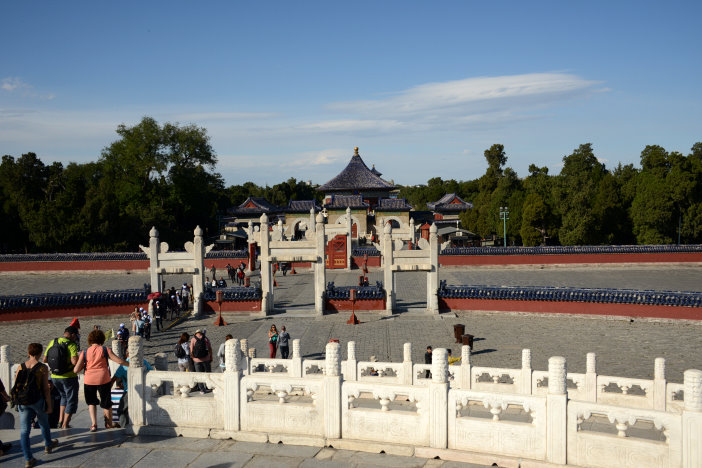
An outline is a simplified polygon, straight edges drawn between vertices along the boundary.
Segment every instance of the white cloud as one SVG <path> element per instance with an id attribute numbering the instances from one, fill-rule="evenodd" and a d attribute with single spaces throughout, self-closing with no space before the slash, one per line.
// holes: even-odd
<path id="1" fill-rule="evenodd" d="M 279 115 L 274 113 L 254 112 L 203 112 L 197 113 L 188 113 L 176 114 L 172 117 L 176 120 L 185 122 L 198 121 L 235 121 L 250 120 L 267 119 L 276 117 Z"/>
<path id="2" fill-rule="evenodd" d="M 355 120 L 332 120 L 322 121 L 299 125 L 297 129 L 308 131 L 333 132 L 359 132 L 372 131 L 372 132 L 401 130 L 404 124 L 396 120 L 368 120 L 359 119 Z"/>
<path id="3" fill-rule="evenodd" d="M 0 84 L 0 89 L 10 93 L 18 93 L 23 97 L 35 98 L 45 100 L 51 100 L 55 98 L 54 93 L 41 93 L 34 91 L 33 87 L 23 81 L 18 77 L 5 77 Z"/>
<path id="4" fill-rule="evenodd" d="M 336 149 L 328 149 L 324 150 L 308 152 L 304 152 L 294 159 L 283 164 L 284 167 L 320 166 L 318 165 L 334 164 L 338 162 L 343 158 L 348 157 L 348 150 Z"/>

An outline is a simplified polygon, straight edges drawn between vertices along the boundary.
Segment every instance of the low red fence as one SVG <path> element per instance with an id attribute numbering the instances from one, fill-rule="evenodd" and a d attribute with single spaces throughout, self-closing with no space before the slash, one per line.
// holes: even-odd
<path id="1" fill-rule="evenodd" d="M 439 298 L 439 306 L 441 311 L 493 311 L 520 312 L 591 315 L 677 319 L 702 320 L 702 309 L 697 307 L 677 307 L 654 305 L 575 302 L 529 301 L 489 299 L 445 298 Z"/>
<path id="2" fill-rule="evenodd" d="M 357 311 L 367 311 L 371 310 L 375 311 L 380 310 L 385 310 L 386 305 L 385 303 L 385 299 L 370 299 L 356 300 L 355 307 L 351 300 L 335 299 L 325 299 L 325 311 L 333 312 L 344 311 L 350 311 L 354 309 Z"/>
<path id="3" fill-rule="evenodd" d="M 439 266 L 469 266 L 492 265 L 544 265 L 567 264 L 606 264 L 629 263 L 691 263 L 702 262 L 702 252 L 668 252 L 666 253 L 627 253 L 605 254 L 529 255 L 439 255 Z"/>
<path id="4" fill-rule="evenodd" d="M 102 305 L 71 306 L 67 307 L 52 307 L 32 308 L 8 309 L 0 311 L 0 322 L 26 320 L 34 320 L 77 317 L 112 315 L 124 315 L 125 322 L 136 306 L 145 307 L 145 302 L 135 302 L 133 303 L 126 303 Z"/>
<path id="5" fill-rule="evenodd" d="M 251 300 L 249 301 L 228 301 L 222 302 L 222 312 L 261 312 L 262 302 L 261 300 Z M 220 309 L 218 303 L 214 301 L 208 301 L 203 303 L 203 312 L 211 312 L 218 313 Z"/>

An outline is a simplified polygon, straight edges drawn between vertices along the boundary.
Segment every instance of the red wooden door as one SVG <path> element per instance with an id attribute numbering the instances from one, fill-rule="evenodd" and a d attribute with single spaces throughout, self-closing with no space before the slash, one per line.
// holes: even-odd
<path id="1" fill-rule="evenodd" d="M 330 269 L 344 269 L 347 267 L 346 244 L 347 240 L 345 235 L 337 235 L 327 244 L 326 267 Z"/>

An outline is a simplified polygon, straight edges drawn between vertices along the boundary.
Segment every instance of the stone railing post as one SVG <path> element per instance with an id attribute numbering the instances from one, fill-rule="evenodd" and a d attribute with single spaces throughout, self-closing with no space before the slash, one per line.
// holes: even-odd
<path id="1" fill-rule="evenodd" d="M 448 441 L 448 393 L 449 389 L 448 376 L 448 354 L 445 348 L 433 349 L 432 356 L 432 379 L 429 385 L 429 443 L 431 448 L 446 448 Z"/>
<path id="2" fill-rule="evenodd" d="M 316 255 L 317 259 L 313 266 L 314 276 L 314 288 L 315 314 L 320 317 L 323 316 L 325 307 L 326 283 L 325 246 L 326 248 L 326 232 L 324 222 L 324 216 L 320 212 L 316 217 L 315 237 Z"/>
<path id="3" fill-rule="evenodd" d="M 393 254 L 394 256 L 392 237 L 392 227 L 390 223 L 386 223 L 383 228 L 382 249 L 383 262 L 384 280 L 384 286 L 386 293 L 386 315 L 392 315 L 395 305 L 395 293 L 394 276 L 392 268 L 393 266 Z"/>
<path id="4" fill-rule="evenodd" d="M 412 350 L 412 343 L 404 343 L 403 351 L 402 374 L 402 385 L 413 385 L 413 373 Z"/>
<path id="5" fill-rule="evenodd" d="M 11 365 L 10 346 L 8 345 L 2 345 L 0 348 L 0 379 L 3 383 L 8 394 L 9 395 L 12 385 Z"/>
<path id="6" fill-rule="evenodd" d="M 128 390 L 129 414 L 135 433 L 139 433 L 138 428 L 146 424 L 145 406 L 147 395 L 147 388 L 145 384 L 145 369 L 143 366 L 143 345 L 142 338 L 138 336 L 131 336 L 128 342 L 128 350 L 130 358 L 128 372 Z"/>
<path id="7" fill-rule="evenodd" d="M 268 217 L 265 213 L 260 216 L 260 254 L 261 268 L 260 272 L 262 293 L 262 305 L 261 314 L 266 315 L 273 310 L 274 301 L 273 294 L 273 285 L 271 269 L 270 254 L 270 236 L 268 222 Z"/>
<path id="8" fill-rule="evenodd" d="M 547 461 L 558 464 L 566 464 L 566 450 L 567 436 L 566 432 L 567 422 L 567 406 L 566 359 L 563 357 L 550 357 L 548 363 L 549 382 L 548 385 L 547 404 L 546 451 Z"/>
<path id="9" fill-rule="evenodd" d="M 341 438 L 341 390 L 342 380 L 340 364 L 340 346 L 338 342 L 334 342 L 326 344 L 324 386 L 324 414 L 325 436 L 328 439 L 337 439 Z"/>
<path id="10" fill-rule="evenodd" d="M 193 310 L 192 314 L 196 316 L 200 315 L 203 311 L 204 296 L 205 284 L 205 250 L 206 250 L 203 237 L 203 231 L 198 225 L 194 230 L 193 259 L 193 264 L 195 271 L 193 274 Z"/>
<path id="11" fill-rule="evenodd" d="M 435 224 L 432 224 L 430 228 L 429 245 L 430 243 L 429 258 L 431 266 L 431 270 L 427 274 L 427 306 L 428 312 L 435 314 L 439 314 L 438 292 L 439 284 L 439 255 L 438 230 Z"/>
<path id="12" fill-rule="evenodd" d="M 225 342 L 225 356 L 224 389 L 223 409 L 224 413 L 224 431 L 240 431 L 240 385 L 242 374 L 242 363 L 241 358 L 243 353 L 240 348 L 240 344 L 238 339 L 230 339 Z"/>
<path id="13" fill-rule="evenodd" d="M 472 370 L 471 357 L 471 350 L 470 346 L 466 345 L 462 345 L 461 352 L 461 370 L 460 389 L 471 389 L 471 374 Z"/>
<path id="14" fill-rule="evenodd" d="M 151 292 L 162 292 L 162 287 L 161 276 L 158 272 L 159 264 L 158 260 L 159 248 L 159 231 L 153 226 L 149 233 L 150 237 L 149 244 L 149 257 L 150 263 L 149 268 L 151 287 Z"/>
<path id="15" fill-rule="evenodd" d="M 292 344 L 292 354 L 291 363 L 289 369 L 289 376 L 299 378 L 303 377 L 302 359 L 301 355 L 300 344 L 300 339 L 293 339 Z"/>
<path id="16" fill-rule="evenodd" d="M 586 367 L 584 392 L 586 401 L 597 402 L 597 376 L 596 353 L 591 353 L 586 354 Z"/>
<path id="17" fill-rule="evenodd" d="M 357 368 L 356 347 L 356 343 L 353 341 L 349 341 L 347 344 L 347 354 L 346 367 L 344 375 L 344 380 L 349 381 L 357 381 Z"/>
<path id="18" fill-rule="evenodd" d="M 702 444 L 699 443 L 702 438 L 702 371 L 693 369 L 684 371 L 684 404 L 682 416 L 682 425 L 683 449 L 682 464 L 683 468 L 697 468 L 702 466 Z"/>
<path id="19" fill-rule="evenodd" d="M 522 349 L 522 362 L 520 374 L 520 378 L 518 390 L 519 393 L 525 395 L 531 395 L 532 391 L 532 358 L 530 349 Z"/>
<path id="20" fill-rule="evenodd" d="M 654 364 L 654 374 L 653 397 L 653 406 L 654 410 L 665 411 L 667 402 L 666 395 L 666 383 L 667 385 L 665 374 L 665 358 L 660 357 L 655 359 Z"/>

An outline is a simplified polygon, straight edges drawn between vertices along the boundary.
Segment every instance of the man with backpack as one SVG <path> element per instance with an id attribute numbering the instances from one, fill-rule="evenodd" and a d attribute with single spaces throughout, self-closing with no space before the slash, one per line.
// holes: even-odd
<path id="1" fill-rule="evenodd" d="M 73 370 L 78 358 L 79 351 L 76 342 L 78 331 L 75 327 L 70 326 L 65 329 L 63 337 L 55 338 L 48 344 L 43 360 L 49 367 L 53 384 L 60 396 L 60 408 L 58 418 L 58 427 L 65 429 L 70 428 L 69 424 L 73 414 L 77 412 L 79 389 L 79 383 L 77 375 Z"/>
<path id="2" fill-rule="evenodd" d="M 31 421 L 35 416 L 40 427 L 45 447 L 45 453 L 50 454 L 58 445 L 58 439 L 52 439 L 47 415 L 53 411 L 48 382 L 49 369 L 38 360 L 42 357 L 43 346 L 38 343 L 30 343 L 27 350 L 28 359 L 18 367 L 14 385 L 11 391 L 12 403 L 18 409 L 20 416 L 20 443 L 25 460 L 25 467 L 34 467 L 37 460 L 32 456 L 30 439 Z"/>
<path id="3" fill-rule="evenodd" d="M 201 329 L 197 329 L 190 343 L 190 354 L 194 364 L 195 372 L 211 372 L 211 368 L 212 356 L 213 356 L 211 344 L 209 340 Z M 209 391 L 204 383 L 200 382 L 198 385 L 201 394 L 205 394 Z"/>

